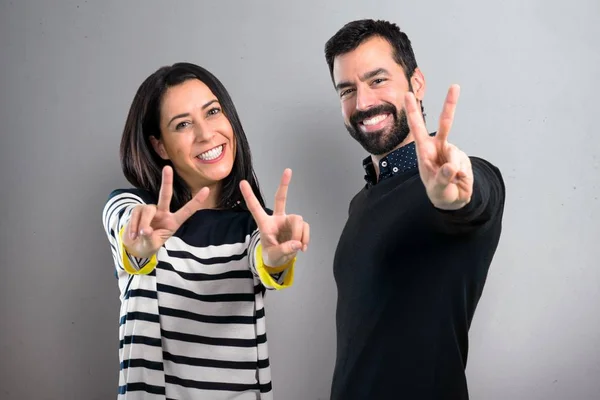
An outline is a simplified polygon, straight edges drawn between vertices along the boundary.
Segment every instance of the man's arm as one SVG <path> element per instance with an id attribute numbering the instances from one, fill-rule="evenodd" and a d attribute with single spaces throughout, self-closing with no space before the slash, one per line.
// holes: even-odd
<path id="1" fill-rule="evenodd" d="M 486 226 L 502 218 L 505 201 L 505 184 L 500 170 L 495 166 L 483 159 L 476 157 L 469 157 L 471 161 L 473 173 L 473 187 L 470 201 L 462 207 L 456 210 L 447 210 L 437 209 L 441 217 L 442 228 L 446 233 L 457 234 L 471 232 L 478 229 L 485 229 Z"/>

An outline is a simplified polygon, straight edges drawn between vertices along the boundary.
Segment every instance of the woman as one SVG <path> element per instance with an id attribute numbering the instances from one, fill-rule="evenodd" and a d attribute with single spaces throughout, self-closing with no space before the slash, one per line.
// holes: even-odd
<path id="1" fill-rule="evenodd" d="M 189 63 L 180 63 L 158 70 L 145 80 L 138 90 L 131 106 L 122 137 L 120 155 L 125 176 L 135 189 L 113 191 L 103 210 L 103 223 L 111 246 L 121 295 L 119 399 L 272 399 L 271 380 L 265 328 L 264 289 L 281 289 L 291 285 L 297 250 L 306 251 L 309 240 L 309 226 L 299 215 L 285 215 L 285 205 L 291 170 L 284 172 L 272 212 L 265 209 L 253 168 L 249 146 L 232 100 L 221 82 L 207 70 Z"/>

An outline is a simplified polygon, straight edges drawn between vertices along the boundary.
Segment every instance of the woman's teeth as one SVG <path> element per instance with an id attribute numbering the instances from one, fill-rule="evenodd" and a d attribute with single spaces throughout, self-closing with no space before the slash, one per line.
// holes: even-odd
<path id="1" fill-rule="evenodd" d="M 219 157 L 222 153 L 223 149 L 223 145 L 220 146 L 215 148 L 214 148 L 199 155 L 198 154 L 198 158 L 204 161 L 210 161 L 215 159 Z"/>

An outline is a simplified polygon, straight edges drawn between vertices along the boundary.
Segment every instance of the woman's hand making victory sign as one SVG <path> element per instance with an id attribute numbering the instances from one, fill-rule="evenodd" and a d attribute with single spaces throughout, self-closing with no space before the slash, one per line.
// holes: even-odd
<path id="1" fill-rule="evenodd" d="M 157 205 L 149 204 L 135 206 L 124 232 L 123 243 L 128 252 L 134 256 L 142 258 L 152 257 L 160 248 L 190 216 L 203 207 L 203 203 L 209 195 L 209 188 L 203 188 L 187 203 L 175 213 L 169 212 L 173 189 L 173 169 L 169 166 L 164 166 L 162 173 L 161 186 Z"/>
<path id="2" fill-rule="evenodd" d="M 293 259 L 299 250 L 306 251 L 309 241 L 309 224 L 305 222 L 301 216 L 297 215 L 286 214 L 285 210 L 288 188 L 292 173 L 291 169 L 286 169 L 283 174 L 280 185 L 275 195 L 275 202 L 273 215 L 268 215 L 259 202 L 247 181 L 241 181 L 240 187 L 248 208 L 256 222 L 260 233 L 260 238 L 263 251 L 263 260 L 266 266 L 273 267 L 284 265 Z"/>

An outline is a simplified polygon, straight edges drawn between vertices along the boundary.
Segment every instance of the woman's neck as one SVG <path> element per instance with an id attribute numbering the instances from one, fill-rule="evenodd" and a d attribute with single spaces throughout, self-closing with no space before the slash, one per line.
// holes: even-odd
<path id="1" fill-rule="evenodd" d="M 220 196 L 221 187 L 221 183 L 219 182 L 213 185 L 207 187 L 210 189 L 207 199 L 203 203 L 203 209 L 213 209 L 217 208 L 218 201 Z M 199 187 L 192 190 L 192 197 L 196 196 L 197 193 L 203 188 Z"/>

